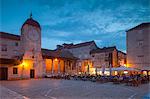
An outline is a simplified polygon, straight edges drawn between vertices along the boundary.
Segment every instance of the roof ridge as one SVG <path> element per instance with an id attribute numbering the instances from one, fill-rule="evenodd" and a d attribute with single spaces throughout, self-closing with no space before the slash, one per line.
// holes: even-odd
<path id="1" fill-rule="evenodd" d="M 64 45 L 64 48 L 71 49 L 71 48 L 75 48 L 79 47 L 86 46 L 90 45 L 90 43 L 95 43 L 93 39 L 92 41 L 84 42 L 83 42 L 76 44 L 70 45 L 69 43 L 67 46 L 67 43 L 65 47 Z"/>
<path id="2" fill-rule="evenodd" d="M 0 32 L 0 38 L 10 39 L 15 40 L 20 40 L 20 35 L 13 34 L 5 32 Z"/>
<path id="3" fill-rule="evenodd" d="M 5 34 L 16 36 L 21 36 L 19 35 L 6 32 L 0 31 L 1 35 L 2 33 Z"/>
<path id="4" fill-rule="evenodd" d="M 150 25 L 150 22 L 145 22 L 141 23 L 125 31 L 127 32 L 132 30 L 141 26 L 148 25 Z"/>
<path id="5" fill-rule="evenodd" d="M 74 44 L 75 45 L 87 43 L 91 43 L 95 41 L 93 39 L 92 41 L 80 42 L 82 43 Z"/>

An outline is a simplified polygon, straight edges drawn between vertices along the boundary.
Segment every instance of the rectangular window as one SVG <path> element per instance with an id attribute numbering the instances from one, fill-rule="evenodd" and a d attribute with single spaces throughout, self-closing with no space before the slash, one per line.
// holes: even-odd
<path id="1" fill-rule="evenodd" d="M 138 46 L 142 47 L 143 45 L 143 41 L 141 40 L 142 41 L 138 41 Z"/>
<path id="2" fill-rule="evenodd" d="M 18 74 L 18 68 L 13 68 L 13 74 Z"/>
<path id="3" fill-rule="evenodd" d="M 15 46 L 18 46 L 18 42 L 15 42 Z"/>
<path id="4" fill-rule="evenodd" d="M 1 51 L 7 51 L 7 45 L 2 45 Z"/>
<path id="5" fill-rule="evenodd" d="M 136 57 L 144 57 L 144 55 L 139 55 Z"/>

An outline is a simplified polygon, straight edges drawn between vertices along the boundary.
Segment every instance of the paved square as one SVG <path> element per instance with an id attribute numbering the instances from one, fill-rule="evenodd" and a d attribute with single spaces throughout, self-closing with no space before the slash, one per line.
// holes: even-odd
<path id="1" fill-rule="evenodd" d="M 43 79 L 30 79 L 32 80 L 27 80 L 9 81 L 1 81 L 1 94 L 2 94 L 1 98 L 13 99 L 11 97 L 9 98 L 8 92 L 3 91 L 3 88 L 6 88 L 16 93 L 14 94 L 18 94 L 23 96 L 23 98 L 38 99 L 136 99 L 141 99 L 144 95 L 148 94 L 149 90 L 150 84 L 145 84 L 141 85 L 138 87 L 125 86 L 124 84 L 116 85 L 111 83 L 107 83 L 101 84 L 96 82 L 84 81 L 66 80 L 61 80 Z M 16 99 L 22 99 L 17 97 Z"/>

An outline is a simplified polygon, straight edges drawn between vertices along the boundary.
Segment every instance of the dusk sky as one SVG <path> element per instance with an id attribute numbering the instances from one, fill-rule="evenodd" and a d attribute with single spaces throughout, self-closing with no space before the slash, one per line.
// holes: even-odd
<path id="1" fill-rule="evenodd" d="M 112 46 L 116 45 L 119 50 L 126 51 L 126 35 L 125 31 L 141 23 L 146 22 L 150 22 L 150 0 L 0 0 L 1 5 L 0 18 L 0 31 L 16 34 L 20 35 L 20 29 L 22 25 L 26 20 L 29 16 L 32 11 L 33 16 L 33 20 L 34 19 L 39 22 L 42 28 L 42 48 L 55 49 L 57 44 L 70 43 L 77 43 L 94 40 L 99 47 Z"/>

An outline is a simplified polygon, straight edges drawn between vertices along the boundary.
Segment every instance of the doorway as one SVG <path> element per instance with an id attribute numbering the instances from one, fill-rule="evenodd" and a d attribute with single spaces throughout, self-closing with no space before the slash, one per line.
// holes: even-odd
<path id="1" fill-rule="evenodd" d="M 35 70 L 33 69 L 31 69 L 30 72 L 30 78 L 34 78 L 35 74 Z"/>
<path id="2" fill-rule="evenodd" d="M 0 67 L 0 80 L 8 80 L 8 68 L 6 67 Z"/>

